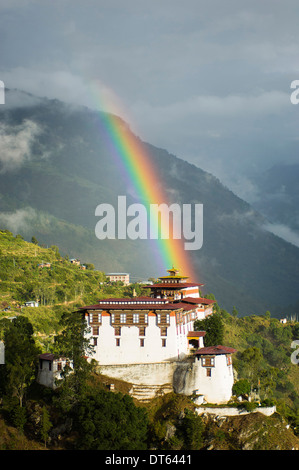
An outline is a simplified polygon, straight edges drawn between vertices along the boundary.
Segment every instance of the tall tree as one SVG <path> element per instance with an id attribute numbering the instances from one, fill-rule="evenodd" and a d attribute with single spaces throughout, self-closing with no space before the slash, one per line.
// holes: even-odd
<path id="1" fill-rule="evenodd" d="M 196 320 L 194 323 L 194 327 L 195 331 L 205 331 L 206 333 L 204 340 L 205 346 L 212 346 L 219 345 L 223 343 L 224 333 L 224 326 L 223 321 L 219 313 L 214 313 L 203 320 Z"/>
<path id="2" fill-rule="evenodd" d="M 65 313 L 62 317 L 60 323 L 62 329 L 60 334 L 55 337 L 55 353 L 60 356 L 64 356 L 68 361 L 62 372 L 62 377 L 60 391 L 60 404 L 65 410 L 69 410 L 76 405 L 86 390 L 87 384 L 95 365 L 94 361 L 88 361 L 88 357 L 92 355 L 94 348 L 91 344 L 90 339 L 88 336 L 90 330 L 84 318 L 80 312 L 74 312 L 70 313 Z"/>
<path id="3" fill-rule="evenodd" d="M 33 336 L 33 327 L 27 318 L 23 316 L 18 316 L 9 324 L 4 333 L 5 353 L 5 367 L 4 371 L 5 377 L 5 386 L 6 392 L 18 397 L 20 406 L 22 407 L 24 397 L 28 388 L 35 379 L 36 373 L 36 367 L 39 350 L 35 343 Z"/>
<path id="4" fill-rule="evenodd" d="M 43 405 L 41 418 L 40 425 L 40 432 L 41 438 L 44 442 L 45 447 L 46 447 L 48 439 L 49 439 L 49 432 L 52 427 L 52 424 L 50 420 L 50 415 L 46 407 L 44 406 Z"/>

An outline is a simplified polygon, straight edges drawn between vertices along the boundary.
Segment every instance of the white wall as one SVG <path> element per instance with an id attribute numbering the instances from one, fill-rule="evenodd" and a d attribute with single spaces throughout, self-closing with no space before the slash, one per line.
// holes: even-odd
<path id="1" fill-rule="evenodd" d="M 172 383 L 174 371 L 177 367 L 176 362 L 165 362 L 161 363 L 136 364 L 120 365 L 112 365 L 100 366 L 99 369 L 100 373 L 109 377 L 114 378 L 138 385 L 163 385 L 168 383 Z"/>
<path id="2" fill-rule="evenodd" d="M 56 388 L 55 381 L 61 379 L 61 371 L 58 371 L 57 366 L 58 368 L 58 363 L 59 361 L 62 365 L 62 371 L 65 366 L 67 361 L 64 359 L 62 359 L 51 361 L 43 359 L 42 362 L 42 368 L 40 368 L 40 363 L 37 378 L 37 382 L 41 384 L 51 388 Z M 51 363 L 51 370 L 49 370 L 49 363 Z"/>
<path id="3" fill-rule="evenodd" d="M 206 413 L 215 415 L 220 416 L 230 416 L 245 415 L 250 414 L 254 412 L 258 412 L 266 416 L 270 416 L 274 413 L 276 412 L 276 406 L 268 407 L 258 407 L 251 411 L 247 411 L 244 409 L 229 407 L 217 408 L 201 407 L 203 406 L 196 408 L 196 413 L 200 415 Z"/>
<path id="4" fill-rule="evenodd" d="M 225 403 L 230 400 L 232 393 L 232 388 L 234 380 L 232 365 L 227 365 L 226 355 L 215 355 L 215 366 L 211 368 L 211 377 L 207 377 L 207 367 L 202 367 L 201 359 L 196 359 L 194 363 L 188 362 L 179 364 L 174 379 L 174 388 L 177 393 L 181 393 L 187 395 L 191 395 L 194 393 L 199 393 L 204 396 L 205 402 L 216 403 Z"/>
<path id="5" fill-rule="evenodd" d="M 179 351 L 176 339 L 175 318 L 170 316 L 170 325 L 167 329 L 167 336 L 161 336 L 160 329 L 156 324 L 156 316 L 149 316 L 145 336 L 139 336 L 139 328 L 135 326 L 121 326 L 121 336 L 115 336 L 114 329 L 111 325 L 111 321 L 110 316 L 102 316 L 102 324 L 99 328 L 99 334 L 97 337 L 97 344 L 93 358 L 97 360 L 99 365 L 120 364 L 134 364 L 160 362 L 166 360 L 173 359 L 177 359 Z M 144 346 L 140 347 L 140 339 L 144 337 Z M 162 347 L 162 338 L 166 339 L 166 347 Z M 120 346 L 116 346 L 116 338 L 120 338 Z"/>

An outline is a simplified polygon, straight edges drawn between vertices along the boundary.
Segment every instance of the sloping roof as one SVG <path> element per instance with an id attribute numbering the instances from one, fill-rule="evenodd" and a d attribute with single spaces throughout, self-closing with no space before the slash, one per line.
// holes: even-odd
<path id="1" fill-rule="evenodd" d="M 187 335 L 187 338 L 194 338 L 203 337 L 207 334 L 206 333 L 205 331 L 189 331 Z"/>
<path id="2" fill-rule="evenodd" d="M 38 356 L 40 360 L 41 359 L 44 360 L 53 361 L 54 359 L 59 360 L 63 360 L 67 359 L 63 356 L 58 356 L 54 354 L 50 353 L 43 353 Z"/>
<path id="3" fill-rule="evenodd" d="M 45 354 L 41 354 L 40 353 L 39 358 L 45 360 L 53 361 L 53 360 L 55 357 L 55 355 L 50 353 L 43 353 Z"/>
<path id="4" fill-rule="evenodd" d="M 237 352 L 237 350 L 233 348 L 220 345 L 216 345 L 218 346 L 213 346 L 205 347 L 198 349 L 195 353 L 195 355 L 214 355 L 227 354 L 231 354 Z"/>
<path id="5" fill-rule="evenodd" d="M 131 298 L 121 297 L 118 298 L 112 297 L 98 300 L 99 303 L 123 302 L 137 303 L 141 302 L 162 303 L 168 303 L 170 299 L 157 298 L 146 296 L 142 296 L 138 297 L 129 297 Z"/>
<path id="6" fill-rule="evenodd" d="M 150 297 L 134 297 L 132 298 L 109 298 L 101 300 L 96 304 L 82 307 L 78 310 L 150 310 L 177 310 L 182 309 L 185 311 L 193 310 L 199 304 L 207 304 L 207 305 L 215 303 L 216 301 L 209 299 L 188 297 L 183 299 L 170 301 L 169 299 L 156 298 Z"/>
<path id="7" fill-rule="evenodd" d="M 209 299 L 203 298 L 197 297 L 199 298 L 193 297 L 186 297 L 182 299 L 181 298 L 181 302 L 184 302 L 196 304 L 207 304 L 207 305 L 211 304 L 216 303 L 216 300 Z"/>
<path id="8" fill-rule="evenodd" d="M 129 273 L 115 272 L 111 272 L 113 273 L 106 273 L 106 276 L 118 276 L 120 275 L 125 276 L 129 275 Z"/>
<path id="9" fill-rule="evenodd" d="M 150 303 L 140 304 L 142 303 L 128 304 L 118 303 L 114 304 L 104 303 L 99 304 L 91 305 L 78 308 L 81 310 L 138 310 L 172 310 L 170 311 L 182 309 L 187 310 L 195 308 L 190 305 L 184 304 L 162 303 L 161 304 L 155 303 Z"/>

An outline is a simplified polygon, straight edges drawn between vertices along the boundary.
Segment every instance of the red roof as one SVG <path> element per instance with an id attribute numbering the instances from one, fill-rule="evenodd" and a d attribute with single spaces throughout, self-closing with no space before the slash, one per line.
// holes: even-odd
<path id="1" fill-rule="evenodd" d="M 55 357 L 54 354 L 48 353 L 42 353 L 44 354 L 40 354 L 39 357 L 40 359 L 52 361 L 54 358 Z"/>
<path id="2" fill-rule="evenodd" d="M 189 331 L 187 335 L 187 337 L 202 337 L 206 335 L 206 332 L 204 331 Z"/>
<path id="3" fill-rule="evenodd" d="M 101 303 L 99 304 L 91 305 L 79 308 L 79 310 L 177 310 L 181 309 L 188 310 L 195 308 L 190 305 L 179 303 L 175 304 L 173 303 L 164 303 L 160 304 L 156 303 L 140 304 L 142 303 L 128 304 L 123 304 L 117 303 L 115 304 Z"/>
<path id="4" fill-rule="evenodd" d="M 233 348 L 229 347 L 227 347 L 220 345 L 216 345 L 218 346 L 213 346 L 205 347 L 201 348 L 195 352 L 195 355 L 212 355 L 227 354 L 231 354 L 237 352 L 237 350 Z"/>
<path id="5" fill-rule="evenodd" d="M 217 301 L 211 299 L 187 297 L 182 299 L 170 301 L 169 299 L 146 297 L 134 297 L 132 298 L 109 298 L 101 300 L 100 299 L 98 304 L 81 307 L 80 310 L 129 310 L 174 310 L 183 309 L 184 311 L 193 310 L 198 304 L 207 304 L 207 305 L 215 303 Z"/>
<path id="6" fill-rule="evenodd" d="M 99 302 L 103 303 L 106 302 L 117 301 L 130 302 L 134 302 L 136 303 L 142 301 L 158 301 L 162 302 L 162 301 L 166 302 L 170 300 L 166 299 L 160 298 L 155 298 L 148 296 L 144 296 L 142 297 L 132 297 L 128 298 L 124 297 L 118 298 L 111 297 L 111 298 L 100 299 Z"/>
<path id="7" fill-rule="evenodd" d="M 211 299 L 202 298 L 198 297 L 199 298 L 190 297 L 186 297 L 180 300 L 183 302 L 184 302 L 196 304 L 207 304 L 207 305 L 211 304 L 216 303 L 216 301 Z"/>

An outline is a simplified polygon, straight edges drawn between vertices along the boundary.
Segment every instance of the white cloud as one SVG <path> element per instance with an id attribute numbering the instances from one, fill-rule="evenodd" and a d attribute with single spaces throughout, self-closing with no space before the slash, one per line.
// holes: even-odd
<path id="1" fill-rule="evenodd" d="M 269 224 L 265 224 L 263 228 L 268 231 L 269 231 L 274 234 L 288 242 L 298 247 L 299 247 L 299 234 L 288 227 L 288 226 L 281 224 L 267 223 Z"/>
<path id="2" fill-rule="evenodd" d="M 0 212 L 0 225 L 6 229 L 9 230 L 15 234 L 22 232 L 27 232 L 31 227 L 32 221 L 35 220 L 37 214 L 33 208 L 29 207 L 28 208 L 16 210 L 15 212 L 5 213 L 7 212 Z"/>
<path id="3" fill-rule="evenodd" d="M 13 170 L 21 166 L 26 160 L 30 159 L 31 145 L 34 139 L 40 132 L 39 126 L 34 122 L 26 119 L 21 125 L 12 126 L 2 125 L 0 132 L 0 172 L 3 173 Z"/>

